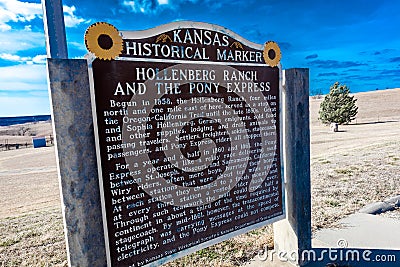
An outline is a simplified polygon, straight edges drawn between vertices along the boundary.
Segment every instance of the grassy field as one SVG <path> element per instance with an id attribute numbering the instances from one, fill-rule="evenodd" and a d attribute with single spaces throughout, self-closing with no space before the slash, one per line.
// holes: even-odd
<path id="1" fill-rule="evenodd" d="M 329 127 L 320 124 L 317 119 L 317 115 L 320 99 L 311 99 L 311 159 L 312 199 L 312 227 L 314 232 L 322 228 L 334 227 L 339 219 L 356 211 L 368 203 L 380 201 L 400 193 L 400 162 L 400 89 L 357 94 L 360 113 L 356 123 L 339 127 L 340 132 L 336 133 L 329 132 Z M 66 248 L 64 238 L 54 147 L 40 149 L 23 149 L 0 152 L 0 266 L 67 266 Z M 254 257 L 260 249 L 273 245 L 272 226 L 267 226 L 234 238 L 170 263 L 166 266 L 238 266 Z M 11 139 L 9 128 L 6 137 L 1 137 Z"/>
<path id="2" fill-rule="evenodd" d="M 66 246 L 63 232 L 62 215 L 59 208 L 48 208 L 40 211 L 25 214 L 20 216 L 5 218 L 0 220 L 0 266 L 67 266 Z"/>

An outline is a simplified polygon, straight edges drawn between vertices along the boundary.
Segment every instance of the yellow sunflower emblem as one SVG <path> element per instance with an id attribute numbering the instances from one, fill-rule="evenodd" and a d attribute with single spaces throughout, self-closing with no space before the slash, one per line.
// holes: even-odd
<path id="1" fill-rule="evenodd" d="M 86 30 L 85 35 L 85 44 L 89 52 L 93 53 L 96 57 L 100 59 L 107 60 L 115 59 L 122 52 L 123 48 L 123 41 L 117 29 L 113 25 L 103 22 L 99 22 L 92 25 Z"/>
<path id="2" fill-rule="evenodd" d="M 278 44 L 272 41 L 268 41 L 265 45 L 264 47 L 263 56 L 265 61 L 269 66 L 274 67 L 278 65 L 280 61 L 281 57 L 281 52 L 279 47 Z"/>

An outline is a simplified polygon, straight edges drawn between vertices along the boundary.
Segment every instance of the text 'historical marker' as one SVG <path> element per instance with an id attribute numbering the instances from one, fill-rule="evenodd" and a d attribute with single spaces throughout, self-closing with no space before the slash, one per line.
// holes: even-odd
<path id="1" fill-rule="evenodd" d="M 280 51 L 276 43 L 270 42 L 263 46 L 252 43 L 221 27 L 202 23 L 177 22 L 146 31 L 120 33 L 111 25 L 104 23 L 95 24 L 87 30 L 85 42 L 88 48 L 96 57 L 92 65 L 97 145 L 100 167 L 102 200 L 109 266 L 142 266 L 162 263 L 283 218 L 284 214 L 281 171 L 280 130 L 279 110 L 280 102 Z"/>

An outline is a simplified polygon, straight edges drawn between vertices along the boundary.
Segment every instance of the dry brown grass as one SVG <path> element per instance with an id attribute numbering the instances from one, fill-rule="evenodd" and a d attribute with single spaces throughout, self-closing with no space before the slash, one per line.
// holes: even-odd
<path id="1" fill-rule="evenodd" d="M 4 126 L 0 127 L 0 145 L 6 142 L 10 144 L 18 143 L 21 144 L 27 143 L 32 144 L 32 136 L 44 136 L 48 137 L 53 134 L 51 124 L 50 122 L 37 122 L 35 123 L 27 123 L 18 125 Z"/>
<path id="2" fill-rule="evenodd" d="M 265 247 L 272 248 L 273 246 L 273 239 L 272 226 L 267 226 L 254 230 L 242 235 L 237 236 L 226 241 L 209 247 L 187 256 L 162 266 L 171 267 L 190 267 L 207 266 L 230 267 L 239 266 L 255 257 L 260 251 L 264 251 Z"/>
<path id="3" fill-rule="evenodd" d="M 1 219 L 0 222 L 0 266 L 67 266 L 66 255 L 66 249 L 63 232 L 62 215 L 60 209 L 54 208 L 20 216 Z"/>
<path id="4" fill-rule="evenodd" d="M 400 160 L 396 160 L 396 155 L 400 155 L 400 141 L 398 142 L 389 142 L 385 144 L 366 146 L 347 153 L 342 153 L 338 152 L 329 156 L 325 156 L 314 159 L 311 164 L 312 180 L 312 222 L 313 230 L 335 226 L 339 219 L 343 218 L 343 216 L 351 214 L 368 204 L 373 202 L 382 201 L 389 197 L 398 195 L 400 191 L 399 179 L 400 177 Z"/>
<path id="5" fill-rule="evenodd" d="M 311 99 L 311 135 L 312 217 L 313 230 L 335 226 L 338 220 L 371 202 L 383 200 L 400 193 L 400 139 L 400 89 L 357 94 L 360 111 L 356 124 L 339 127 L 340 133 L 330 133 L 329 128 L 320 124 L 317 119 L 318 106 L 322 99 Z M 66 256 L 54 155 L 53 147 L 40 150 L 28 149 L 0 152 L 0 236 L 0 266 L 66 266 Z M 266 246 L 271 247 L 273 242 L 272 226 L 267 226 L 197 252 L 168 264 L 165 266 L 237 266 L 256 255 L 258 251 Z M 394 217 L 400 212 L 394 211 Z"/>

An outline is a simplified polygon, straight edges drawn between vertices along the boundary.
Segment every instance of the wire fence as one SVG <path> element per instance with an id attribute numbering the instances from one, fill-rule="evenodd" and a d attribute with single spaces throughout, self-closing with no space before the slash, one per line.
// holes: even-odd
<path id="1" fill-rule="evenodd" d="M 11 141 L 7 139 L 0 143 L 0 151 L 11 150 L 17 149 L 30 148 L 34 147 L 33 142 L 33 138 L 31 142 L 26 141 L 26 142 Z M 46 143 L 46 147 L 55 145 L 54 144 L 54 136 L 52 135 L 48 135 L 50 136 L 44 136 Z"/>

